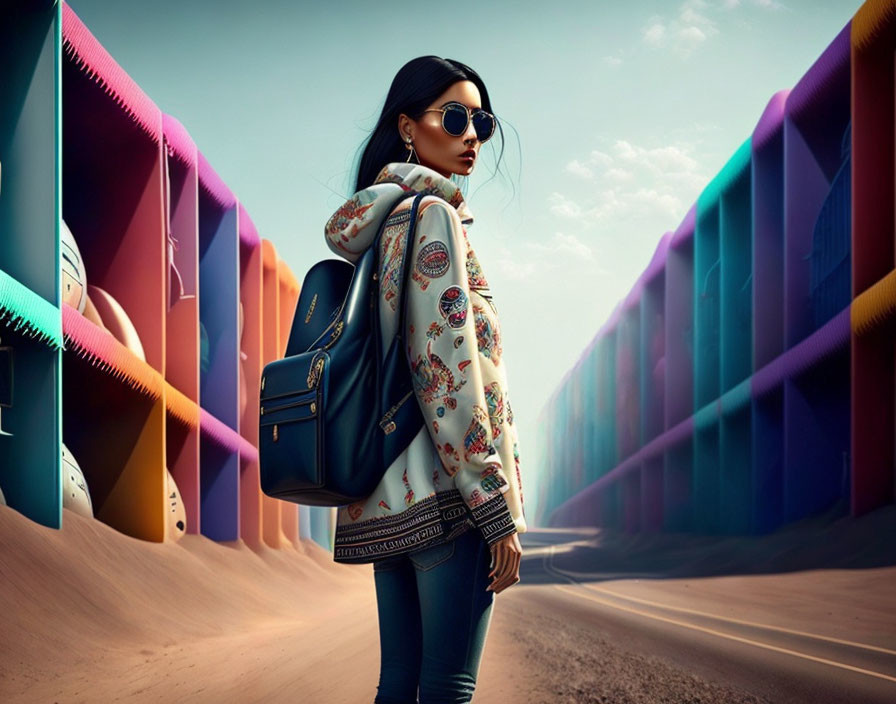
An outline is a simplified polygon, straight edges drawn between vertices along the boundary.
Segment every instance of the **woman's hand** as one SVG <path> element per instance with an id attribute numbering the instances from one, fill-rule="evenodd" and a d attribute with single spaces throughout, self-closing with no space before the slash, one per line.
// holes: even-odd
<path id="1" fill-rule="evenodd" d="M 493 590 L 496 594 L 520 581 L 519 572 L 522 550 L 517 531 L 491 545 L 491 553 L 492 557 L 490 577 L 494 576 L 492 583 L 486 589 Z"/>

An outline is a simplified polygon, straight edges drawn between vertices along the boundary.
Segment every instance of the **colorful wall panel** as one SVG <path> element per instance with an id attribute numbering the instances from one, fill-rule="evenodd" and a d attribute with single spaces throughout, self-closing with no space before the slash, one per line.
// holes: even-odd
<path id="1" fill-rule="evenodd" d="M 541 469 L 551 482 L 540 484 L 536 520 L 555 525 L 602 525 L 632 532 L 660 530 L 742 534 L 772 531 L 784 523 L 829 510 L 858 515 L 894 501 L 896 286 L 894 223 L 894 50 L 896 46 L 896 14 L 891 3 L 867 2 L 836 37 L 793 89 L 773 94 L 754 129 L 704 191 L 673 234 L 663 236 L 648 267 L 547 402 L 540 416 Z M 590 368 L 598 369 L 591 403 L 585 403 L 581 430 L 569 421 L 581 413 L 573 388 L 589 389 Z M 582 453 L 586 467 L 578 470 L 565 454 L 583 432 L 592 438 Z M 630 311 L 640 301 L 640 325 L 635 329 Z M 615 384 L 608 408 L 603 407 L 604 392 Z M 612 427 L 613 443 L 600 439 Z"/>
<path id="2" fill-rule="evenodd" d="M 37 522 L 57 528 L 61 527 L 62 353 L 59 229 L 61 196 L 60 151 L 61 123 L 58 74 L 60 65 L 62 19 L 60 8 L 50 1 L 18 3 L 7 10 L 8 20 L 0 28 L 5 73 L 0 83 L 0 487 L 7 503 Z"/>
<path id="3" fill-rule="evenodd" d="M 1 27 L 5 58 L 0 83 L 0 209 L 0 486 L 7 504 L 36 521 L 58 528 L 76 491 L 94 517 L 136 538 L 159 541 L 199 532 L 216 540 L 264 540 L 265 507 L 258 480 L 258 386 L 263 362 L 277 357 L 280 346 L 275 325 L 268 358 L 264 330 L 268 320 L 290 320 L 299 288 L 290 269 L 275 258 L 274 290 L 284 287 L 285 310 L 279 310 L 280 297 L 264 297 L 264 253 L 273 246 L 260 238 L 250 217 L 177 120 L 163 113 L 121 68 L 65 3 L 22 1 L 9 5 L 10 22 Z M 285 546 L 279 506 L 275 506 L 276 547 Z M 285 528 L 297 538 L 299 517 L 293 513 Z M 171 518 L 181 505 L 186 519 Z"/>

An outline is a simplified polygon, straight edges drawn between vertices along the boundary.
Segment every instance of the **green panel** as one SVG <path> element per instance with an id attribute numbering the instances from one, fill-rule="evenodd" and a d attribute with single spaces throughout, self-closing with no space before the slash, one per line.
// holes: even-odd
<path id="1" fill-rule="evenodd" d="M 48 527 L 60 529 L 62 516 L 61 433 L 61 330 L 58 233 L 61 208 L 60 131 L 61 3 L 19 0 L 4 7 L 4 21 L 0 26 L 0 244 L 0 344 L 12 347 L 12 406 L 0 409 L 0 426 L 7 435 L 0 436 L 0 485 L 10 506 L 32 520 Z"/>
<path id="2" fill-rule="evenodd" d="M 50 265 L 56 257 L 58 208 L 58 68 L 61 58 L 57 37 L 60 23 L 60 7 L 50 3 L 19 0 L 10 8 L 5 7 L 3 20 L 0 24 L 0 166 L 0 268 L 50 303 L 58 302 L 58 269 Z"/>

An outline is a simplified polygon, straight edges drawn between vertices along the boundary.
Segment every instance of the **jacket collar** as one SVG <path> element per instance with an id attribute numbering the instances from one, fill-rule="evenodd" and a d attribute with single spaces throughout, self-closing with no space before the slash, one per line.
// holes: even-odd
<path id="1" fill-rule="evenodd" d="M 473 224 L 473 218 L 460 190 L 454 182 L 430 168 L 421 165 L 401 162 L 392 162 L 383 167 L 372 185 L 357 192 L 330 217 L 325 227 L 325 236 L 328 247 L 335 253 L 354 263 L 372 243 L 382 222 L 389 214 L 389 206 L 402 191 L 409 191 L 440 196 L 456 209 L 462 223 L 466 226 Z"/>

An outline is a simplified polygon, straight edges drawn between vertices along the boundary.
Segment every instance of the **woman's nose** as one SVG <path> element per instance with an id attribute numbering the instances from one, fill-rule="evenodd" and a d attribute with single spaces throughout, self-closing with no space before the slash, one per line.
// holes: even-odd
<path id="1" fill-rule="evenodd" d="M 468 122 L 466 130 L 463 137 L 465 143 L 471 141 L 475 142 L 478 138 L 473 123 L 472 118 Z"/>

